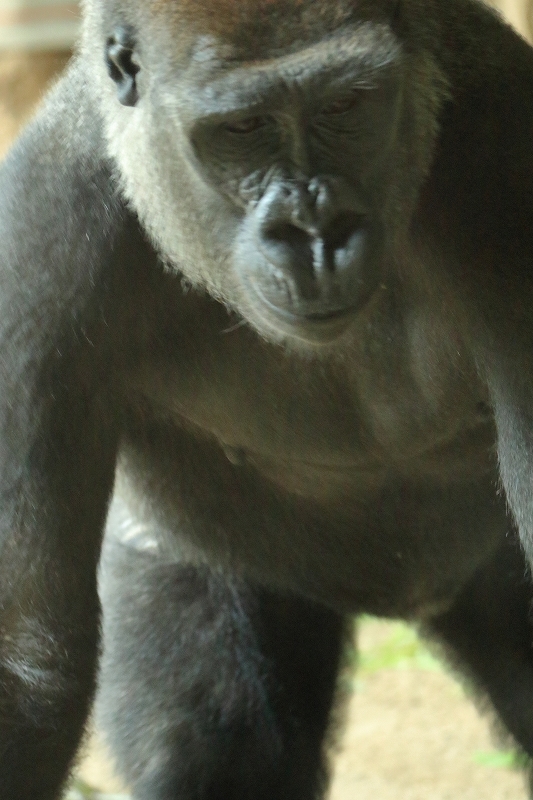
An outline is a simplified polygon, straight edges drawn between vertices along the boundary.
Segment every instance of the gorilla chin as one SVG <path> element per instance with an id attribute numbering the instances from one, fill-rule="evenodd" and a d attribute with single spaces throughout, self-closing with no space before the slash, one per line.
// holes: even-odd
<path id="1" fill-rule="evenodd" d="M 332 344 L 343 338 L 359 309 L 352 306 L 335 309 L 324 308 L 322 312 L 318 311 L 310 313 L 299 313 L 274 305 L 261 295 L 260 290 L 256 288 L 253 297 L 251 292 L 247 292 L 247 297 L 250 303 L 250 315 L 252 323 L 260 332 L 266 328 L 265 335 L 270 341 L 274 336 L 285 340 L 288 338 L 316 346 Z"/>
<path id="2" fill-rule="evenodd" d="M 305 285 L 294 275 L 283 274 L 271 265 L 253 268 L 249 262 L 236 270 L 246 308 L 244 315 L 268 340 L 289 338 L 314 345 L 330 345 L 342 339 L 356 316 L 364 310 L 380 284 L 382 272 L 377 258 L 366 258 L 352 262 L 342 275 L 326 269 L 314 275 L 311 265 L 307 271 L 310 278 Z"/>

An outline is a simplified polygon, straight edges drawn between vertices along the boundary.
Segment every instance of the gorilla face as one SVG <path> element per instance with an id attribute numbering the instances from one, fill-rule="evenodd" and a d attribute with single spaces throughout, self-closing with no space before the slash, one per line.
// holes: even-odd
<path id="1" fill-rule="evenodd" d="M 385 278 L 386 265 L 392 258 L 399 177 L 408 148 L 398 146 L 406 114 L 403 52 L 390 24 L 349 21 L 320 42 L 302 42 L 303 32 L 294 31 L 294 43 L 276 56 L 253 59 L 237 43 L 209 35 L 190 36 L 182 50 L 188 57 L 166 61 L 158 51 L 158 70 L 152 69 L 150 47 L 140 47 L 134 33 L 121 29 L 108 39 L 108 70 L 118 87 L 118 99 L 130 106 L 117 115 L 117 92 L 108 114 L 111 149 L 121 168 L 126 190 L 164 258 L 195 286 L 203 288 L 242 316 L 267 339 L 294 339 L 312 344 L 337 342 Z M 408 224 L 408 188 L 403 187 L 402 225 Z M 413 162 L 408 183 L 420 183 L 423 174 Z"/>

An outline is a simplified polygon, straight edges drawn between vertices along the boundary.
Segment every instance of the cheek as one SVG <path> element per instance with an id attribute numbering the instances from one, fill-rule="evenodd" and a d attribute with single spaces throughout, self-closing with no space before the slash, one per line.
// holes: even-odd
<path id="1" fill-rule="evenodd" d="M 172 208 L 168 207 L 167 224 L 164 231 L 159 221 L 155 232 L 158 242 L 165 255 L 190 281 L 193 286 L 206 291 L 214 298 L 235 310 L 241 312 L 241 287 L 235 271 L 235 248 L 241 221 L 235 210 L 225 198 L 209 190 L 204 184 L 193 182 L 188 184 L 185 192 L 174 198 Z"/>
<path id="2" fill-rule="evenodd" d="M 133 110 L 125 109 L 126 114 L 117 116 L 115 108 L 108 127 L 109 149 L 119 166 L 123 191 L 145 227 L 158 251 L 166 262 L 184 274 L 193 285 L 206 290 L 215 297 L 231 304 L 236 291 L 233 275 L 233 249 L 239 226 L 240 219 L 231 203 L 204 182 L 188 159 L 188 149 L 177 124 L 162 109 L 149 115 L 143 108 Z"/>

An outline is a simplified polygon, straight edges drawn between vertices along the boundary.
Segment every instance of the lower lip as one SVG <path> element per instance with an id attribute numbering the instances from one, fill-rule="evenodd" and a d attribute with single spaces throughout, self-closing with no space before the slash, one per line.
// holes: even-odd
<path id="1" fill-rule="evenodd" d="M 350 320 L 356 312 L 356 308 L 353 306 L 329 312 L 308 314 L 296 314 L 272 304 L 263 296 L 252 283 L 246 280 L 248 297 L 255 295 L 254 309 L 267 325 L 279 334 L 285 334 L 292 338 L 315 344 L 327 344 L 339 338 L 347 328 Z"/>
<path id="2" fill-rule="evenodd" d="M 326 325 L 329 323 L 340 321 L 352 316 L 355 311 L 355 307 L 348 307 L 341 309 L 322 313 L 296 314 L 274 305 L 264 298 L 261 294 L 257 294 L 263 304 L 278 318 L 294 325 Z"/>
<path id="3" fill-rule="evenodd" d="M 283 333 L 293 338 L 308 342 L 312 344 L 327 344 L 336 340 L 344 333 L 354 313 L 353 309 L 346 309 L 325 315 L 295 315 L 283 309 L 278 308 L 269 303 L 263 301 L 262 308 L 265 313 L 261 313 L 261 309 L 256 305 L 256 310 L 267 324 L 279 333 Z"/>

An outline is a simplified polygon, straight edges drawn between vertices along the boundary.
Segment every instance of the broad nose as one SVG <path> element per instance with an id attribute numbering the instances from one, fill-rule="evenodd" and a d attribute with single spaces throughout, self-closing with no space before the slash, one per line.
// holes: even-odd
<path id="1" fill-rule="evenodd" d="M 282 304 L 296 306 L 295 311 L 311 316 L 328 314 L 359 303 L 359 297 L 364 288 L 369 233 L 367 214 L 354 202 L 353 193 L 326 179 L 315 178 L 308 183 L 296 181 L 279 184 L 265 195 L 258 208 L 257 246 L 271 267 L 275 279 L 271 291 L 272 295 L 284 295 L 286 299 Z M 269 301 L 279 305 L 272 296 Z"/>

